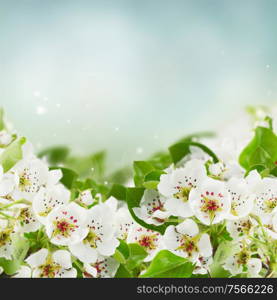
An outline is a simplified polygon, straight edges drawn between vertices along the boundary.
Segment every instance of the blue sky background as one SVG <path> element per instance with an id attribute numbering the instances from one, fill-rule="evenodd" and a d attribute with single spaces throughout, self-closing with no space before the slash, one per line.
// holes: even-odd
<path id="1" fill-rule="evenodd" d="M 105 148 L 109 151 L 109 161 L 113 169 L 136 159 L 141 159 L 157 150 L 166 147 L 180 137 L 192 131 L 212 129 L 236 118 L 237 112 L 247 104 L 268 104 L 276 102 L 277 84 L 277 17 L 277 0 L 193 0 L 88 1 L 52 0 L 0 0 L 0 103 L 5 109 L 9 118 L 20 133 L 27 136 L 38 147 L 67 143 L 77 153 L 88 153 Z"/>

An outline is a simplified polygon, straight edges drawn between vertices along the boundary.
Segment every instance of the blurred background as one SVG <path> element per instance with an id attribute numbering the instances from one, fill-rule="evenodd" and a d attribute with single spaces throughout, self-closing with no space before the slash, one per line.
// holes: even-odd
<path id="1" fill-rule="evenodd" d="M 0 104 L 19 133 L 28 137 L 39 151 L 53 145 L 68 145 L 74 153 L 83 155 L 107 148 L 109 169 L 117 169 L 136 159 L 144 159 L 154 152 L 164 148 L 187 133 L 216 128 L 227 122 L 235 122 L 238 114 L 246 104 L 275 104 L 277 89 L 277 35 L 276 0 L 142 0 L 138 1 L 126 0 L 97 1 L 89 0 L 0 0 Z"/>

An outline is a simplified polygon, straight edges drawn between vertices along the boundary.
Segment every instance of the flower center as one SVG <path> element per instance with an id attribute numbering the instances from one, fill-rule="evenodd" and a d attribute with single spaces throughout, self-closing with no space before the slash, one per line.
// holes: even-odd
<path id="1" fill-rule="evenodd" d="M 28 175 L 26 174 L 28 173 L 23 172 L 25 173 L 22 173 L 19 179 L 19 187 L 21 191 L 25 191 L 25 188 L 29 186 L 31 186 L 31 182 Z"/>
<path id="2" fill-rule="evenodd" d="M 49 261 L 44 264 L 45 265 L 40 266 L 41 272 L 41 277 L 54 278 L 56 274 L 60 271 L 61 267 L 61 266 L 55 263 L 50 260 Z"/>
<path id="3" fill-rule="evenodd" d="M 97 241 L 101 240 L 99 236 L 92 230 L 90 230 L 87 236 L 84 240 L 84 243 L 86 243 L 90 245 L 90 247 L 95 248 L 97 248 Z"/>
<path id="4" fill-rule="evenodd" d="M 270 213 L 277 207 L 277 196 L 276 198 L 272 198 L 265 201 L 265 212 Z"/>
<path id="5" fill-rule="evenodd" d="M 215 216 L 216 212 L 218 212 L 222 210 L 221 206 L 218 200 L 216 199 L 209 198 L 205 197 L 203 197 L 201 201 L 202 202 L 201 211 L 208 214 L 211 220 L 213 220 Z"/>
<path id="6" fill-rule="evenodd" d="M 43 211 L 39 213 L 39 216 L 44 217 L 45 217 L 53 210 L 51 209 L 53 208 L 49 207 L 47 208 Z"/>
<path id="7" fill-rule="evenodd" d="M 187 256 L 192 256 L 193 251 L 194 252 L 198 252 L 197 242 L 195 238 L 192 238 L 186 235 L 183 235 L 181 242 L 181 245 L 175 250 L 181 250 L 187 253 L 189 255 Z"/>
<path id="8" fill-rule="evenodd" d="M 0 247 L 4 246 L 11 240 L 10 237 L 10 233 L 13 231 L 10 229 L 6 229 L 0 232 Z"/>
<path id="9" fill-rule="evenodd" d="M 78 226 L 74 224 L 69 222 L 65 219 L 61 219 L 61 220 L 54 221 L 55 230 L 53 232 L 53 236 L 61 235 L 64 237 L 68 237 L 72 234 L 71 233 L 75 231 Z"/>
<path id="10" fill-rule="evenodd" d="M 247 250 L 243 250 L 237 254 L 236 255 L 237 263 L 240 265 L 245 265 L 248 261 L 250 257 L 250 256 Z"/>
<path id="11" fill-rule="evenodd" d="M 176 199 L 179 199 L 184 202 L 187 202 L 189 197 L 189 194 L 191 190 L 191 188 L 187 187 L 183 187 L 177 186 L 176 189 L 178 189 L 178 192 L 173 195 Z"/>
<path id="12" fill-rule="evenodd" d="M 157 237 L 154 233 L 153 235 L 145 235 L 141 236 L 141 237 L 138 242 L 141 246 L 149 250 L 153 250 L 156 249 L 155 241 L 157 241 Z"/>
<path id="13" fill-rule="evenodd" d="M 235 216 L 238 216 L 238 212 L 236 210 L 237 206 L 238 206 L 236 202 L 232 202 L 231 205 L 231 214 Z"/>

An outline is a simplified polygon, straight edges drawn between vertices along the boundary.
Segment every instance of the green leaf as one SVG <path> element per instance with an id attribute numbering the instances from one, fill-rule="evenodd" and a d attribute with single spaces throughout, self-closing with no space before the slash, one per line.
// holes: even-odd
<path id="1" fill-rule="evenodd" d="M 129 211 L 135 221 L 139 224 L 144 227 L 161 233 L 162 235 L 165 231 L 166 229 L 169 225 L 173 225 L 170 222 L 162 225 L 156 226 L 151 224 L 147 224 L 147 223 L 137 217 L 133 210 L 134 207 L 138 207 L 140 206 L 140 202 L 143 196 L 145 189 L 146 188 L 127 188 L 126 191 L 126 198 Z"/>
<path id="2" fill-rule="evenodd" d="M 152 171 L 146 175 L 145 176 L 143 186 L 148 189 L 156 189 L 158 184 L 159 184 L 160 178 L 161 175 L 166 173 L 164 171 L 156 170 L 154 171 Z"/>
<path id="3" fill-rule="evenodd" d="M 134 173 L 135 171 L 134 179 L 135 185 L 138 187 L 142 187 L 144 182 L 144 179 L 146 175 L 153 171 L 155 171 L 155 168 L 150 162 L 146 161 L 136 161 L 133 163 Z"/>
<path id="4" fill-rule="evenodd" d="M 48 148 L 40 152 L 38 155 L 39 158 L 46 157 L 48 162 L 52 165 L 56 165 L 60 163 L 64 163 L 66 160 L 68 156 L 70 151 L 68 147 L 64 146 L 56 146 L 58 147 L 54 147 Z"/>
<path id="5" fill-rule="evenodd" d="M 134 243 L 130 243 L 132 244 L 128 244 L 129 250 L 129 257 L 126 262 L 126 266 L 128 270 L 132 270 L 139 266 L 143 261 L 146 256 L 148 255 L 144 248 L 138 244 Z"/>
<path id="6" fill-rule="evenodd" d="M 2 266 L 4 270 L 4 272 L 8 275 L 12 275 L 16 273 L 16 272 L 20 267 L 23 261 L 27 254 L 29 248 L 29 244 L 27 240 L 26 239 L 21 237 L 17 234 L 14 234 L 12 238 L 12 245 L 13 249 L 12 260 L 8 260 L 4 258 L 0 258 L 0 266 Z"/>
<path id="7" fill-rule="evenodd" d="M 231 276 L 230 272 L 229 272 L 222 267 L 222 266 L 226 260 L 229 256 L 233 255 L 234 251 L 234 245 L 232 242 L 224 241 L 226 242 L 221 242 L 217 249 L 213 259 L 213 262 L 210 267 L 210 271 L 211 277 L 216 278 L 227 278 Z"/>
<path id="8" fill-rule="evenodd" d="M 62 171 L 63 175 L 63 176 L 60 181 L 60 182 L 64 184 L 64 186 L 70 189 L 73 187 L 75 182 L 78 177 L 78 174 L 72 170 L 70 169 L 59 167 L 51 167 L 50 170 L 60 169 Z"/>
<path id="9" fill-rule="evenodd" d="M 171 153 L 172 160 L 174 163 L 175 164 L 177 163 L 186 156 L 191 153 L 190 150 L 190 146 L 198 147 L 199 148 L 209 155 L 213 160 L 214 163 L 217 163 L 219 160 L 214 152 L 206 146 L 200 143 L 189 141 L 186 141 L 172 145 L 169 149 L 170 155 Z"/>
<path id="10" fill-rule="evenodd" d="M 125 264 L 130 254 L 129 248 L 125 241 L 121 240 L 120 239 L 120 243 L 116 250 L 116 251 L 113 257 L 119 262 L 122 264 Z"/>
<path id="11" fill-rule="evenodd" d="M 153 155 L 152 155 L 148 161 L 150 162 L 155 169 L 159 169 L 162 170 L 168 167 L 172 164 L 172 160 L 170 154 L 166 152 L 158 152 Z"/>
<path id="12" fill-rule="evenodd" d="M 17 139 L 10 144 L 4 151 L 1 155 L 0 158 L 0 163 L 3 167 L 4 172 L 6 172 L 10 170 L 16 163 L 22 159 L 23 155 L 22 149 L 22 145 L 26 142 L 26 138 L 22 137 L 22 138 Z"/>
<path id="13" fill-rule="evenodd" d="M 154 258 L 144 274 L 139 277 L 146 278 L 187 278 L 191 277 L 194 267 L 194 265 L 186 259 L 176 255 L 167 250 L 162 250 Z"/>
<path id="14" fill-rule="evenodd" d="M 131 273 L 129 273 L 131 272 L 127 270 L 125 266 L 121 264 L 118 269 L 116 274 L 115 275 L 114 279 L 115 278 L 129 278 L 133 277 Z"/>
<path id="15" fill-rule="evenodd" d="M 73 170 L 79 175 L 80 179 L 83 179 L 89 177 L 98 182 L 103 182 L 104 180 L 105 170 L 106 156 L 106 152 L 104 151 L 99 151 L 99 152 L 86 156 L 82 157 L 74 156 L 69 156 L 64 164 L 65 167 Z"/>
<path id="16" fill-rule="evenodd" d="M 132 169 L 132 168 L 128 166 L 118 170 L 109 175 L 107 179 L 110 182 L 112 182 L 116 184 L 121 184 L 121 185 L 125 184 L 131 179 L 133 174 Z"/>
<path id="17" fill-rule="evenodd" d="M 268 174 L 276 168 L 277 154 L 277 137 L 274 132 L 270 129 L 265 127 L 257 127 L 255 130 L 255 136 L 251 141 L 244 149 L 241 153 L 239 158 L 239 162 L 241 166 L 245 169 L 247 174 L 252 170 L 256 169 L 259 173 L 264 172 L 265 169 L 269 169 Z"/>
<path id="18" fill-rule="evenodd" d="M 116 198 L 118 200 L 126 201 L 126 187 L 122 186 L 124 185 L 117 184 L 113 184 L 110 191 L 108 195 L 108 198 L 112 196 Z"/>

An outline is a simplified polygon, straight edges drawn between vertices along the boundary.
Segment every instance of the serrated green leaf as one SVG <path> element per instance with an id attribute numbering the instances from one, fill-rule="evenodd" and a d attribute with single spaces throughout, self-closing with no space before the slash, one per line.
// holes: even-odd
<path id="1" fill-rule="evenodd" d="M 191 277 L 194 267 L 194 265 L 186 259 L 176 255 L 167 250 L 162 250 L 154 258 L 144 274 L 139 277 L 144 278 L 187 278 Z"/>

